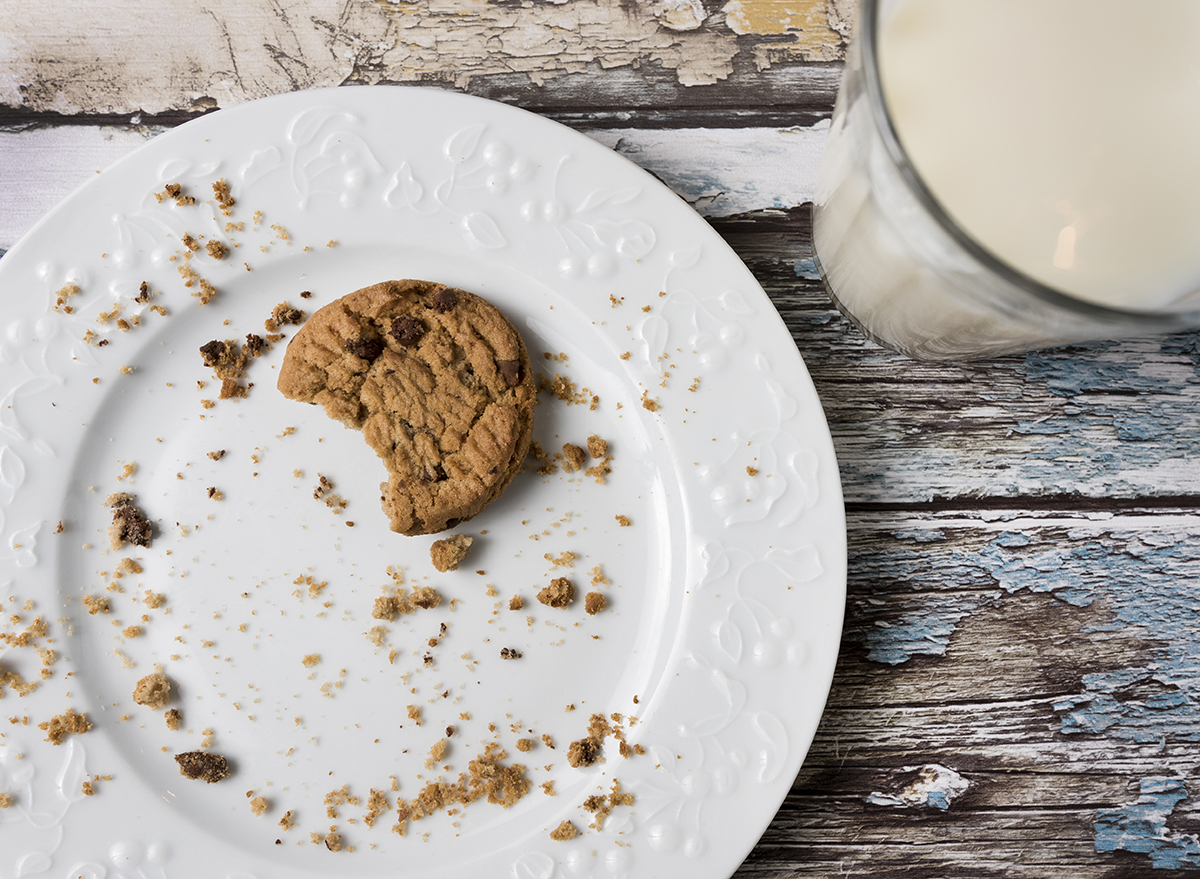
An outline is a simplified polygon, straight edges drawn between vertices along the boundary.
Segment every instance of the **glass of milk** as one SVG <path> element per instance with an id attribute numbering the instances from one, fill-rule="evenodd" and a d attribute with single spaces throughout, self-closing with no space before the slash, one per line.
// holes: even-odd
<path id="1" fill-rule="evenodd" d="M 876 341 L 918 359 L 973 359 L 1060 344 L 1200 327 L 1200 0 L 1159 0 L 1142 6 L 1121 0 L 863 0 L 822 164 L 814 208 L 814 245 L 821 276 L 838 307 Z"/>

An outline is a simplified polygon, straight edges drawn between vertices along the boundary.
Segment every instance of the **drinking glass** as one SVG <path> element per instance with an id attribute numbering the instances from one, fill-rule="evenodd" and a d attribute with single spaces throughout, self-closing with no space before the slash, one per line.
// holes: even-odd
<path id="1" fill-rule="evenodd" d="M 1107 340 L 1200 326 L 1200 312 L 1195 297 L 1151 310 L 1100 304 L 1043 284 L 1002 261 L 953 219 L 914 167 L 897 134 L 880 79 L 879 48 L 882 15 L 888 12 L 889 0 L 862 0 L 821 166 L 814 204 L 814 246 L 817 265 L 828 293 L 838 308 L 873 340 L 913 358 L 929 360 L 976 359 L 1089 340 Z M 1114 119 L 1113 124 L 1138 124 L 1136 120 Z"/>

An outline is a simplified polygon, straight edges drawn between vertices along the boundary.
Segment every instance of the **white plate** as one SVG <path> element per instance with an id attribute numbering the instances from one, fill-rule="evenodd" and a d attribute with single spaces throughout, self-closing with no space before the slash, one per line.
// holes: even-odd
<path id="1" fill-rule="evenodd" d="M 834 668 L 844 603 L 845 535 L 837 466 L 819 402 L 789 334 L 753 276 L 695 213 L 646 173 L 580 134 L 505 105 L 422 88 L 357 88 L 284 95 L 204 117 L 156 139 L 78 190 L 0 261 L 0 581 L 4 632 L 21 632 L 40 614 L 50 629 L 36 644 L 58 652 L 46 681 L 34 645 L 0 647 L 0 670 L 41 682 L 33 694 L 0 698 L 0 791 L 12 798 L 0 815 L 0 875 L 269 878 L 301 874 L 554 877 L 724 877 L 736 869 L 780 805 L 814 735 Z M 604 485 L 580 474 L 522 472 L 501 500 L 459 530 L 479 538 L 463 570 L 439 576 L 428 561 L 432 539 L 392 535 L 377 502 L 383 468 L 359 436 L 273 388 L 285 343 L 252 364 L 250 398 L 201 407 L 218 389 L 197 350 L 206 341 L 260 332 L 273 305 L 285 300 L 310 311 L 359 286 L 401 276 L 445 281 L 492 298 L 520 328 L 543 375 L 562 374 L 600 399 L 594 409 L 540 396 L 535 435 L 549 451 L 596 434 L 610 441 L 613 472 Z M 525 765 L 533 790 L 508 810 L 484 801 L 409 823 L 407 836 L 394 834 L 396 797 L 410 798 L 439 773 L 452 780 L 492 740 Z M 385 648 L 369 642 L 372 603 L 390 583 L 389 565 L 440 591 L 444 604 L 389 623 Z M 565 755 L 595 712 L 622 715 L 621 729 L 646 752 L 623 760 L 610 737 L 602 764 L 571 769 Z M 150 549 L 109 551 L 105 497 L 131 491 L 159 529 Z M 551 576 L 567 574 L 586 592 L 597 564 L 611 581 L 604 613 L 544 608 L 533 597 Z M 213 786 L 180 777 L 171 755 L 199 747 L 205 728 L 236 774 Z M 173 732 L 131 692 L 157 662 L 165 666 L 185 728 Z M 616 780 L 636 798 L 594 829 L 581 803 Z M 35 726 L 73 706 L 95 725 L 54 747 Z M 184 233 L 232 245 L 230 258 L 182 258 Z M 311 496 L 320 472 L 349 503 L 339 515 Z M 185 263 L 219 292 L 206 307 L 182 283 Z M 391 808 L 370 828 L 362 821 L 370 788 L 385 790 Z M 327 818 L 324 797 L 344 785 L 362 801 Z M 224 177 L 237 201 L 232 218 L 220 214 L 209 186 Z M 438 770 L 423 765 L 447 724 L 457 728 Z M 153 197 L 172 181 L 197 198 L 190 207 Z M 127 331 L 97 318 L 115 305 L 141 322 Z M 334 824 L 345 848 L 337 853 L 309 840 Z M 81 599 L 94 593 L 111 599 L 110 615 L 85 613 Z M 565 819 L 584 832 L 569 842 L 548 835 Z M 123 557 L 137 558 L 144 572 L 112 579 Z M 570 571 L 545 560 L 570 550 L 580 556 Z M 304 576 L 329 585 L 316 597 L 293 581 Z M 139 601 L 145 590 L 166 594 L 165 610 Z M 55 293 L 71 282 L 79 291 L 58 311 Z M 247 791 L 267 798 L 267 814 L 253 815 Z M 143 280 L 157 293 L 149 306 L 134 301 Z M 518 737 L 539 740 L 528 754 L 515 750 Z M 522 651 L 519 661 L 501 661 L 502 646 Z M 423 726 L 408 719 L 408 704 L 422 708 Z M 277 826 L 286 809 L 295 812 L 292 830 Z"/>

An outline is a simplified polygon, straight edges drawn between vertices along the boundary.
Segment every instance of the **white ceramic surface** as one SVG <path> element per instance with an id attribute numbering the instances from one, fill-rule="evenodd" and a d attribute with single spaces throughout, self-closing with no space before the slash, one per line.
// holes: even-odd
<path id="1" fill-rule="evenodd" d="M 39 682 L 35 692 L 0 696 L 0 876 L 245 879 L 307 875 L 499 877 L 725 877 L 735 869 L 778 809 L 814 735 L 834 668 L 845 596 L 845 529 L 837 467 L 819 402 L 789 334 L 755 279 L 696 213 L 646 173 L 583 136 L 528 113 L 487 101 L 419 88 L 353 88 L 290 94 L 206 116 L 158 138 L 83 186 L 0 260 L 0 633 L 0 672 Z M 363 285 L 400 276 L 442 280 L 490 297 L 520 328 L 542 375 L 562 374 L 600 399 L 594 408 L 539 395 L 535 436 L 549 451 L 596 434 L 609 440 L 613 471 L 603 485 L 582 474 L 522 472 L 500 501 L 458 530 L 477 539 L 461 570 L 439 575 L 428 561 L 432 538 L 392 535 L 377 502 L 383 467 L 359 436 L 274 389 L 286 341 L 250 365 L 248 399 L 221 400 L 197 349 L 207 341 L 260 333 L 273 306 L 285 300 L 309 311 Z M 525 766 L 532 791 L 508 810 L 484 801 L 409 823 L 406 837 L 393 833 L 397 803 L 440 774 L 451 780 L 492 740 Z M 646 752 L 623 760 L 610 737 L 602 764 L 571 769 L 565 755 L 595 713 L 620 713 L 627 740 Z M 129 490 L 157 526 L 151 548 L 108 549 L 105 497 Z M 584 593 L 598 564 L 610 581 L 604 613 L 544 608 L 533 597 L 551 576 L 569 575 Z M 393 581 L 388 566 L 443 594 L 442 606 L 380 624 L 371 604 Z M 199 747 L 206 728 L 235 773 L 214 786 L 180 777 L 171 755 Z M 161 714 L 132 702 L 134 683 L 162 664 L 184 727 L 169 732 Z M 594 829 L 580 803 L 616 780 L 636 798 Z M 70 707 L 86 712 L 94 727 L 54 747 L 35 726 Z M 228 258 L 184 257 L 186 233 L 230 246 Z M 338 515 L 311 495 L 321 473 L 349 503 Z M 371 828 L 362 821 L 369 790 L 385 790 L 390 807 Z M 237 202 L 228 218 L 214 204 L 210 183 L 224 177 Z M 202 306 L 178 268 L 188 266 L 218 292 Z M 345 785 L 361 802 L 326 816 L 325 795 Z M 425 769 L 426 754 L 450 724 L 456 728 L 439 768 Z M 189 207 L 154 198 L 171 181 L 197 198 Z M 336 853 L 310 839 L 334 825 L 345 848 Z M 48 630 L 25 645 L 14 639 L 40 615 Z M 584 832 L 566 843 L 548 836 L 565 819 Z M 87 614 L 85 595 L 109 597 L 111 614 Z M 136 558 L 143 572 L 112 577 L 124 557 Z M 69 312 L 55 307 L 57 290 L 74 283 Z M 247 791 L 267 798 L 267 814 L 253 815 Z M 579 556 L 570 570 L 545 559 L 569 551 Z M 147 608 L 145 590 L 166 595 L 164 607 Z M 387 626 L 383 648 L 367 638 L 374 625 Z M 144 280 L 155 293 L 149 304 L 134 301 Z M 527 754 L 514 747 L 520 736 L 538 740 Z M 500 660 L 502 646 L 520 650 L 520 660 Z"/>

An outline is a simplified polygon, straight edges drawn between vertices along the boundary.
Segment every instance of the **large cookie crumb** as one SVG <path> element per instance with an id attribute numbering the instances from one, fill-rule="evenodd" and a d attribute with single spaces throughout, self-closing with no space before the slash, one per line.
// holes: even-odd
<path id="1" fill-rule="evenodd" d="M 538 592 L 537 599 L 541 604 L 560 609 L 565 608 L 571 604 L 575 595 L 575 587 L 569 579 L 564 577 L 552 580 L 550 584 Z"/>
<path id="2" fill-rule="evenodd" d="M 152 541 L 153 529 L 151 522 L 135 505 L 133 496 L 124 492 L 111 494 L 103 504 L 113 510 L 113 517 L 108 532 L 112 549 L 118 550 L 126 543 L 141 547 L 149 547 Z"/>
<path id="3" fill-rule="evenodd" d="M 208 783 L 216 783 L 230 776 L 230 772 L 226 758 L 214 753 L 203 751 L 182 752 L 173 757 L 179 766 L 181 775 L 194 780 L 203 780 Z"/>
<path id="4" fill-rule="evenodd" d="M 550 838 L 556 841 L 567 841 L 575 838 L 578 834 L 577 828 L 569 820 L 563 820 L 555 830 L 551 831 Z"/>
<path id="5" fill-rule="evenodd" d="M 170 683 L 163 673 L 155 672 L 141 678 L 137 683 L 132 695 L 134 702 L 138 704 L 147 706 L 154 710 L 165 707 L 169 699 L 170 689 Z"/>
<path id="6" fill-rule="evenodd" d="M 448 538 L 435 541 L 432 545 L 430 551 L 431 560 L 436 570 L 443 573 L 456 570 L 466 557 L 473 542 L 473 538 L 465 535 L 454 535 Z"/>
<path id="7" fill-rule="evenodd" d="M 566 472 L 575 472 L 581 469 L 586 460 L 586 454 L 583 448 L 569 442 L 563 444 L 562 451 L 564 459 L 563 468 Z"/>
<path id="8" fill-rule="evenodd" d="M 600 755 L 600 744 L 596 741 L 589 737 L 572 742 L 568 750 L 568 764 L 573 767 L 588 767 L 595 763 Z"/>

